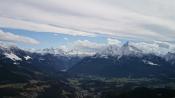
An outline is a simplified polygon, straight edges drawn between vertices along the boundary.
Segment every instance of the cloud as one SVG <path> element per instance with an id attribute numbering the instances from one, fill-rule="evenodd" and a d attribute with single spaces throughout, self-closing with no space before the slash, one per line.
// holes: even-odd
<path id="1" fill-rule="evenodd" d="M 101 44 L 89 41 L 90 40 L 78 40 L 73 43 L 74 47 L 77 47 L 78 49 L 82 48 L 87 49 L 97 49 L 102 47 L 103 46 L 105 45 L 103 44 Z"/>
<path id="2" fill-rule="evenodd" d="M 94 51 L 99 49 L 103 47 L 104 45 L 105 47 L 105 44 L 95 43 L 97 42 L 92 42 L 88 40 L 78 40 L 76 41 L 75 41 L 71 43 L 70 43 L 73 48 L 80 50 L 90 50 Z"/>
<path id="3" fill-rule="evenodd" d="M 0 4 L 0 27 L 7 28 L 15 28 L 41 32 L 62 33 L 77 36 L 96 36 L 100 35 L 110 37 L 128 39 L 133 40 L 154 41 L 152 40 L 164 41 L 168 41 L 175 42 L 175 21 L 174 17 L 175 5 L 174 7 L 175 0 L 161 0 L 163 1 L 157 0 L 126 0 L 128 1 L 120 0 L 101 0 L 103 1 L 95 0 L 73 0 L 69 1 L 65 0 L 24 0 L 2 0 Z"/>
<path id="4" fill-rule="evenodd" d="M 8 32 L 3 32 L 1 29 L 0 31 L 0 41 L 4 41 L 13 42 L 18 42 L 22 43 L 36 45 L 34 44 L 39 44 L 39 41 L 36 40 L 28 37 L 18 35 Z"/>
<path id="5" fill-rule="evenodd" d="M 99 43 L 87 40 L 77 40 L 73 42 L 70 42 L 66 44 L 60 46 L 57 48 L 60 48 L 66 51 L 76 50 L 77 51 L 81 53 L 82 54 L 94 54 L 100 51 L 101 51 L 110 45 L 110 46 L 113 45 L 121 46 L 122 45 L 121 41 L 120 41 L 116 39 L 114 39 L 108 38 L 106 43 Z"/>
<path id="6" fill-rule="evenodd" d="M 131 42 L 130 44 L 136 47 L 141 50 L 145 53 L 152 53 L 161 54 L 165 54 L 169 52 L 173 52 L 174 53 L 175 48 L 175 44 L 167 42 L 155 41 L 151 42 Z"/>
<path id="7" fill-rule="evenodd" d="M 70 42 L 61 46 L 57 47 L 66 51 L 70 51 L 72 50 L 77 51 L 73 53 L 88 54 L 94 54 L 100 52 L 98 51 L 103 51 L 103 50 L 108 48 L 109 47 L 114 46 L 116 47 L 112 49 L 118 49 L 123 46 L 123 44 L 120 40 L 109 38 L 107 39 L 107 43 L 99 43 L 87 40 L 79 40 L 72 42 Z M 169 52 L 170 52 L 174 53 L 175 49 L 175 44 L 173 43 L 157 41 L 147 42 L 131 42 L 133 41 L 129 42 L 129 44 L 139 49 L 144 53 L 152 53 L 160 55 L 164 55 Z"/>
<path id="8" fill-rule="evenodd" d="M 73 50 L 78 52 L 82 54 L 93 54 L 105 47 L 106 47 L 106 44 L 99 43 L 88 41 L 90 40 L 76 40 L 78 41 L 71 42 L 67 44 L 60 46 L 58 47 L 66 51 L 70 51 Z"/>
<path id="9" fill-rule="evenodd" d="M 116 39 L 114 39 L 108 38 L 107 40 L 109 45 L 114 45 L 121 46 L 122 43 L 120 43 L 122 42 Z"/>
<path id="10" fill-rule="evenodd" d="M 143 51 L 145 53 L 156 53 L 160 51 L 159 45 L 154 43 L 138 42 L 138 43 L 131 42 L 133 43 L 129 43 L 132 45 Z"/>

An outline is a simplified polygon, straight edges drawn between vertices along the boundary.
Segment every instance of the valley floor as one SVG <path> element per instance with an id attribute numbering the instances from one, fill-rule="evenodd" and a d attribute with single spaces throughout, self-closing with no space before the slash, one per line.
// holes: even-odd
<path id="1" fill-rule="evenodd" d="M 10 83 L 5 82 L 1 82 L 0 85 L 0 98 L 149 98 L 175 98 L 175 79 L 166 79 L 146 78 L 132 78 L 128 77 L 122 78 L 107 78 L 95 76 L 84 76 L 80 75 L 82 76 L 74 76 L 66 77 L 64 80 L 60 79 L 40 80 L 31 80 L 28 82 L 8 82 Z"/>

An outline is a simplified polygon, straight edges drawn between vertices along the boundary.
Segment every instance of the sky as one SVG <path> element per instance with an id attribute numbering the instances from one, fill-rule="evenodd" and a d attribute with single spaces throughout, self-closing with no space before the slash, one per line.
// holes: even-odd
<path id="1" fill-rule="evenodd" d="M 169 47 L 175 45 L 175 1 L 173 0 L 0 0 L 0 43 L 9 44 L 14 44 L 22 48 L 33 48 L 37 49 L 41 48 L 60 47 L 65 49 L 74 47 L 75 48 L 92 49 L 101 47 L 105 45 L 117 44 L 118 46 L 127 41 L 138 43 L 142 43 L 142 45 L 148 44 L 152 43 L 161 46 L 169 45 Z M 165 45 L 160 45 L 162 43 Z"/>

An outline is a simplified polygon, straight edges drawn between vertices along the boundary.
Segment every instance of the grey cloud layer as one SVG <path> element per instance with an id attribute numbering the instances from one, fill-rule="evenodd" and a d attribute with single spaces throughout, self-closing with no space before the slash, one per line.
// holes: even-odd
<path id="1" fill-rule="evenodd" d="M 48 32 L 70 34 L 70 35 L 91 36 L 104 35 L 104 36 L 128 39 L 135 40 L 153 41 L 154 40 L 175 42 L 175 21 L 174 17 L 175 5 L 175 1 L 173 0 L 129 0 L 70 0 L 12 0 L 1 0 L 0 7 L 0 27 L 5 27 L 25 29 L 35 31 Z"/>

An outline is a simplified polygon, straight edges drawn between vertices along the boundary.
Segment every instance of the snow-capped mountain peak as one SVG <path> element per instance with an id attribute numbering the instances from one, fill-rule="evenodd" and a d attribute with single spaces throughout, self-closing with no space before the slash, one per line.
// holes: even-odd
<path id="1" fill-rule="evenodd" d="M 45 54 L 50 54 L 60 56 L 68 56 L 66 57 L 76 56 L 80 57 L 91 56 L 95 54 L 87 53 L 83 53 L 75 49 L 68 50 L 64 50 L 60 48 L 46 48 L 44 49 L 31 49 L 27 50 L 33 53 L 39 53 L 44 55 Z"/>
<path id="2" fill-rule="evenodd" d="M 119 54 L 120 56 L 127 55 L 125 56 L 130 55 L 138 55 L 142 54 L 142 51 L 140 50 L 136 47 L 132 45 L 131 46 L 128 40 L 125 44 L 124 43 L 122 47 L 120 47 L 119 51 L 120 49 Z"/>
<path id="3" fill-rule="evenodd" d="M 132 45 L 131 46 L 128 40 L 127 42 L 122 45 L 123 46 L 111 45 L 108 46 L 100 52 L 96 54 L 96 55 L 104 57 L 107 56 L 116 56 L 120 57 L 129 55 L 133 55 L 140 56 L 142 53 L 143 52 L 136 47 Z"/>

